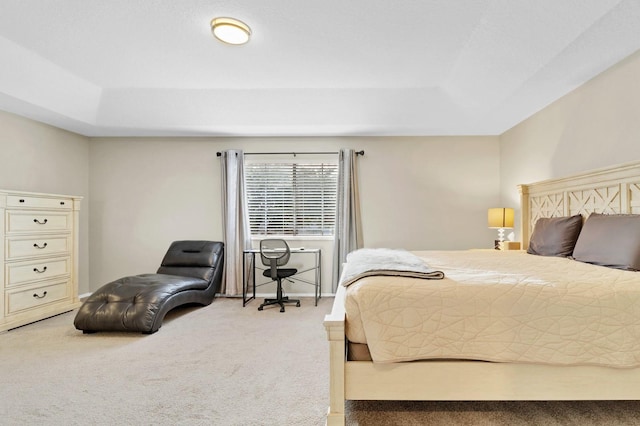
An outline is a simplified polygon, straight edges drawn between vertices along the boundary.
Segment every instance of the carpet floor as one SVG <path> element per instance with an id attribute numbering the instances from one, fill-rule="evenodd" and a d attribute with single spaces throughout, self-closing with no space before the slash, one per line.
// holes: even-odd
<path id="1" fill-rule="evenodd" d="M 328 403 L 328 345 L 322 322 L 324 316 L 330 309 L 332 299 L 322 299 L 316 308 L 312 299 L 303 299 L 301 308 L 288 307 L 284 314 L 275 308 L 258 312 L 256 300 L 243 309 L 240 299 L 218 298 L 209 306 L 181 308 L 170 312 L 158 332 L 151 335 L 132 333 L 98 333 L 86 335 L 74 328 L 72 312 L 0 334 L 0 425 L 319 425 L 323 423 Z"/>
<path id="2" fill-rule="evenodd" d="M 170 312 L 159 331 L 151 336 L 134 333 L 100 333 L 85 335 L 73 327 L 75 311 L 0 334 L 0 425 L 284 425 L 319 426 L 324 424 L 328 401 L 328 345 L 322 321 L 331 308 L 332 298 L 324 298 L 316 308 L 311 299 L 303 299 L 301 308 L 290 307 L 282 314 L 276 308 L 258 312 L 256 300 L 244 308 L 238 299 L 218 298 L 209 307 L 186 307 Z M 347 426 L 416 425 L 640 425 L 640 401 L 601 402 L 455 402 L 347 401 Z"/>

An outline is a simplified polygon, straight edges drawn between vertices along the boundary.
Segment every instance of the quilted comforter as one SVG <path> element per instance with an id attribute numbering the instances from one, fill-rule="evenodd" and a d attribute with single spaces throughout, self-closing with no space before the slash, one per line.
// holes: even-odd
<path id="1" fill-rule="evenodd" d="M 613 367 L 640 367 L 640 272 L 624 271 L 591 265 L 564 258 L 534 256 L 521 251 L 436 251 L 414 252 L 431 267 L 444 272 L 445 278 L 441 280 L 426 280 L 407 277 L 368 276 L 358 280 L 347 288 L 345 301 L 347 338 L 352 342 L 367 344 L 374 362 L 384 363 L 428 359 L 468 359 L 489 361 L 570 365 L 597 365 Z"/>

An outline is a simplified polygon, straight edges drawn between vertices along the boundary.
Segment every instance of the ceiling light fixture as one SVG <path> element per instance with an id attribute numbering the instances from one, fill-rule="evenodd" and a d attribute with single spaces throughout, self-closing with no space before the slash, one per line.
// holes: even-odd
<path id="1" fill-rule="evenodd" d="M 214 36 L 222 42 L 235 45 L 239 45 L 247 43 L 251 35 L 251 30 L 248 25 L 236 19 L 227 17 L 212 18 L 211 25 L 211 30 Z"/>

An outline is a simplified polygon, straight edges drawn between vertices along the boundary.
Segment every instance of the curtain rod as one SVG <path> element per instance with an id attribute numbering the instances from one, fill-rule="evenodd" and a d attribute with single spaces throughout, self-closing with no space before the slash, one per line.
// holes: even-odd
<path id="1" fill-rule="evenodd" d="M 299 154 L 304 155 L 318 155 L 335 154 L 339 154 L 339 152 L 254 152 L 252 153 L 244 153 L 244 155 L 293 155 L 294 157 Z M 361 150 L 354 153 L 357 155 L 364 155 L 366 151 Z M 220 151 L 215 154 L 219 157 L 223 154 Z"/>

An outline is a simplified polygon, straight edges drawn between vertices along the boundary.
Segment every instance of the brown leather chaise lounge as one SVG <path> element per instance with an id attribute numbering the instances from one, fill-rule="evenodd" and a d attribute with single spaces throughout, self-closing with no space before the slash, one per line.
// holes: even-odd
<path id="1" fill-rule="evenodd" d="M 104 285 L 92 294 L 82 305 L 74 320 L 75 327 L 85 333 L 91 333 L 99 331 L 133 331 L 151 334 L 159 329 L 166 314 L 175 307 L 187 304 L 210 305 L 219 289 L 222 278 L 224 250 L 224 243 L 208 241 L 176 241 L 171 244 L 156 274 L 147 274 L 125 277 Z"/>

